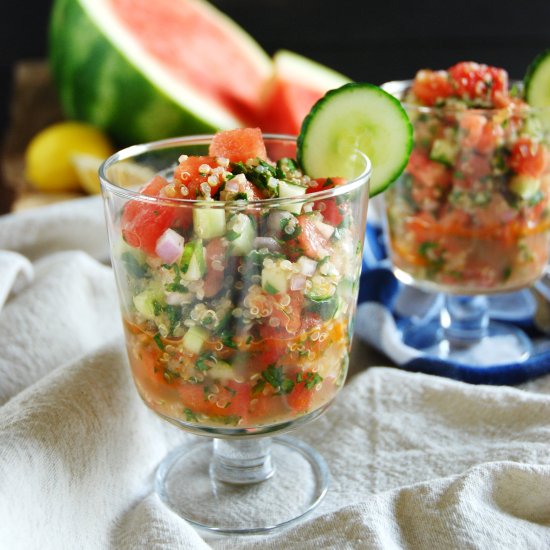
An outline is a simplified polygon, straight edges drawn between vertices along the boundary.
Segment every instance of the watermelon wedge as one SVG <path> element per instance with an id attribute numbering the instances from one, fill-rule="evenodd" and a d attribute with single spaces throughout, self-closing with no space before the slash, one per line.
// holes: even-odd
<path id="1" fill-rule="evenodd" d="M 106 131 L 122 144 L 148 141 L 175 135 L 209 132 L 241 126 L 255 120 L 260 107 L 261 92 L 272 73 L 272 65 L 268 56 L 256 42 L 232 20 L 202 0 L 55 0 L 50 22 L 50 62 L 62 106 L 67 117 L 86 121 Z"/>
<path id="2" fill-rule="evenodd" d="M 350 81 L 347 77 L 301 55 L 285 50 L 280 50 L 273 56 L 274 74 L 266 89 L 264 101 L 260 114 L 259 124 L 264 132 L 278 133 L 295 135 L 299 134 L 302 122 L 316 101 L 322 97 L 328 90 L 340 87 Z"/>

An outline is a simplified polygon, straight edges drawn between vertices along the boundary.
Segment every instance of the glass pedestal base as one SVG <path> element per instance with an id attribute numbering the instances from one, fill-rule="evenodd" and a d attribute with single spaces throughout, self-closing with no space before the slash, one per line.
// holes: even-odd
<path id="1" fill-rule="evenodd" d="M 215 460 L 214 446 L 211 441 L 176 449 L 166 457 L 157 470 L 156 490 L 163 502 L 176 513 L 197 527 L 219 533 L 238 534 L 249 534 L 265 532 L 284 527 L 301 518 L 315 508 L 325 496 L 329 481 L 329 471 L 324 459 L 312 448 L 298 440 L 288 437 L 277 437 L 272 439 L 271 448 L 266 454 L 266 463 L 261 464 L 257 461 L 248 460 L 248 464 L 243 464 L 243 481 L 220 481 L 220 477 L 233 476 L 226 460 Z M 264 479 L 253 482 L 245 481 L 259 477 Z"/>
<path id="2" fill-rule="evenodd" d="M 402 339 L 405 344 L 419 350 L 432 357 L 461 364 L 467 366 L 489 366 L 523 362 L 530 356 L 532 349 L 531 342 L 524 332 L 513 326 L 491 321 L 487 326 L 485 334 L 481 339 L 469 341 L 452 340 L 447 338 L 444 330 L 438 319 L 423 325 L 410 324 L 402 328 Z"/>

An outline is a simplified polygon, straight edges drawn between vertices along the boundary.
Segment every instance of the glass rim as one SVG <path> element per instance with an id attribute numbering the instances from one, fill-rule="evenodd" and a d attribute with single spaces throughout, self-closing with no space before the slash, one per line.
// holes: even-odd
<path id="1" fill-rule="evenodd" d="M 260 208 L 288 205 L 336 197 L 357 189 L 364 185 L 368 186 L 372 172 L 372 164 L 368 156 L 360 150 L 356 150 L 355 154 L 361 157 L 365 164 L 363 171 L 358 175 L 342 184 L 331 188 L 293 197 L 283 198 L 272 198 L 253 200 L 235 200 L 227 201 L 162 197 L 145 195 L 136 190 L 121 186 L 111 181 L 107 175 L 107 170 L 118 163 L 151 151 L 157 151 L 173 147 L 195 145 L 206 145 L 213 139 L 213 134 L 199 134 L 195 135 L 176 137 L 133 145 L 119 150 L 105 160 L 100 166 L 98 172 L 102 189 L 106 189 L 122 198 L 157 204 L 176 206 L 183 206 L 227 209 Z M 292 135 L 263 133 L 264 140 L 297 142 L 297 137 Z M 335 178 L 339 176 L 329 176 Z"/>
<path id="2" fill-rule="evenodd" d="M 401 94 L 406 90 L 412 87 L 414 79 L 406 79 L 402 80 L 394 80 L 385 82 L 379 86 L 385 91 L 400 101 L 400 102 L 405 109 L 417 110 L 422 113 L 433 113 L 437 114 L 446 113 L 454 113 L 473 112 L 481 114 L 494 114 L 499 113 L 507 109 L 507 107 L 469 107 L 465 109 L 461 109 L 454 106 L 426 106 L 402 101 Z M 518 113 L 550 113 L 550 106 L 542 107 L 532 106 L 526 103 Z M 519 86 L 523 90 L 523 82 L 519 80 L 511 80 L 510 84 Z"/>

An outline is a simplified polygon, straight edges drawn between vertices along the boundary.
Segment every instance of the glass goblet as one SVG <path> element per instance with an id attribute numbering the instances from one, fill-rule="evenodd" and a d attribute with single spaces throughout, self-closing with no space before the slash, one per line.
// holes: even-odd
<path id="1" fill-rule="evenodd" d="M 540 155 L 548 156 L 549 147 L 547 119 L 543 111 L 525 106 L 501 109 L 458 109 L 454 107 L 428 107 L 409 104 L 402 101 L 412 82 L 387 82 L 383 87 L 401 100 L 414 127 L 414 146 L 406 171 L 385 195 L 386 231 L 394 273 L 404 283 L 429 292 L 444 293 L 445 303 L 438 320 L 425 323 L 409 323 L 403 330 L 404 342 L 435 357 L 473 366 L 520 362 L 528 358 L 531 351 L 531 341 L 521 330 L 511 325 L 490 321 L 487 295 L 509 292 L 529 287 L 541 276 L 548 261 L 550 249 L 550 166 L 547 162 L 542 174 L 532 177 L 517 173 L 509 160 L 513 148 L 521 147 L 524 134 L 536 135 Z"/>
<path id="2" fill-rule="evenodd" d="M 312 510 L 326 494 L 329 475 L 325 462 L 315 450 L 294 438 L 272 436 L 311 422 L 325 411 L 343 385 L 347 371 L 361 264 L 362 243 L 366 219 L 370 162 L 364 157 L 363 172 L 347 183 L 293 198 L 257 200 L 210 201 L 150 196 L 155 177 L 161 176 L 170 182 L 181 155 L 207 155 L 211 136 L 194 136 L 140 145 L 121 150 L 106 161 L 100 171 L 113 265 L 117 282 L 130 368 L 137 390 L 146 405 L 162 418 L 188 432 L 213 439 L 175 449 L 158 467 L 155 489 L 170 508 L 196 526 L 227 533 L 256 533 L 286 525 Z M 159 241 L 169 228 L 185 241 L 182 256 L 168 264 L 157 256 Z M 283 136 L 264 136 L 269 158 L 274 162 L 296 154 L 296 139 Z M 143 194 L 137 190 L 152 180 Z"/>

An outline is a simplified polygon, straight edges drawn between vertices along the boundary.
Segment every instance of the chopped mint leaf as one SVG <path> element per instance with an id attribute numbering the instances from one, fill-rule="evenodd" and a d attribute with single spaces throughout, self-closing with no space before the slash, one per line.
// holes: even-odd
<path id="1" fill-rule="evenodd" d="M 237 415 L 228 415 L 230 416 L 222 417 L 220 420 L 223 424 L 228 425 L 237 426 L 241 419 L 241 417 Z"/>
<path id="2" fill-rule="evenodd" d="M 155 300 L 152 301 L 154 315 L 157 316 L 161 314 L 163 308 L 161 303 L 159 301 Z"/>
<path id="3" fill-rule="evenodd" d="M 181 272 L 186 273 L 189 267 L 191 260 L 195 247 L 195 243 L 196 242 L 192 241 L 185 244 L 181 260 Z"/>
<path id="4" fill-rule="evenodd" d="M 438 247 L 437 243 L 429 241 L 425 241 L 420 244 L 418 248 L 418 251 L 421 256 L 426 257 L 429 251 L 434 249 Z"/>
<path id="5" fill-rule="evenodd" d="M 157 333 L 153 338 L 156 344 L 159 348 L 159 349 L 164 350 L 165 348 L 164 344 L 159 333 Z"/>
<path id="6" fill-rule="evenodd" d="M 168 318 L 169 322 L 169 330 L 172 334 L 174 330 L 178 325 L 182 318 L 182 307 L 178 306 L 166 304 L 163 308 Z"/>
<path id="7" fill-rule="evenodd" d="M 294 388 L 295 384 L 292 380 L 287 378 L 288 379 L 284 379 L 280 387 L 280 390 L 282 394 L 287 394 L 291 392 Z"/>
<path id="8" fill-rule="evenodd" d="M 262 376 L 270 385 L 278 390 L 283 382 L 283 376 L 282 367 L 275 367 L 275 364 L 271 364 L 262 372 Z"/>
<path id="9" fill-rule="evenodd" d="M 279 292 L 278 289 L 268 282 L 268 283 L 265 284 L 264 289 L 267 292 L 272 295 L 274 295 L 278 293 Z"/>
<path id="10" fill-rule="evenodd" d="M 174 283 L 169 283 L 165 285 L 165 287 L 166 291 L 171 292 L 187 293 L 188 292 L 188 288 L 178 282 L 172 282 Z"/>
<path id="11" fill-rule="evenodd" d="M 214 357 L 212 353 L 210 352 L 205 352 L 199 356 L 195 364 L 195 368 L 200 371 L 203 372 L 207 371 L 212 367 L 209 363 Z"/>
<path id="12" fill-rule="evenodd" d="M 261 393 L 265 387 L 266 383 L 264 379 L 260 378 L 253 387 L 252 390 L 252 395 L 255 396 Z"/>
<path id="13" fill-rule="evenodd" d="M 269 191 L 268 182 L 271 177 L 276 177 L 276 169 L 264 160 L 257 159 L 258 163 L 256 165 L 252 166 L 242 162 L 232 162 L 230 166 L 233 174 L 244 174 L 247 180 L 255 185 L 259 188 Z"/>
<path id="14" fill-rule="evenodd" d="M 305 388 L 309 390 L 313 389 L 317 384 L 323 381 L 323 378 L 317 373 L 307 373 L 306 378 L 305 384 Z"/>

